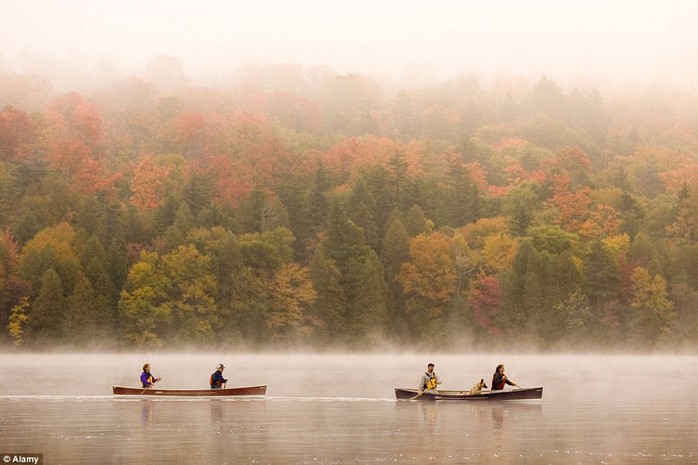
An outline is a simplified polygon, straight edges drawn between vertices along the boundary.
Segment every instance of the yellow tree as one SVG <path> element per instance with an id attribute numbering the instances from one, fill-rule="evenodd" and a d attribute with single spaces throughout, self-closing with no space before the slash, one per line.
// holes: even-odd
<path id="1" fill-rule="evenodd" d="M 467 283 L 465 278 L 470 276 L 475 277 L 474 271 L 481 276 L 494 276 L 502 270 L 511 268 L 518 248 L 518 241 L 507 233 L 507 225 L 505 217 L 481 219 L 456 231 L 452 240 L 459 277 L 459 286 L 463 286 Z"/>
<path id="2" fill-rule="evenodd" d="M 166 290 L 166 300 L 161 303 L 171 308 L 174 316 L 171 334 L 185 340 L 198 340 L 203 341 L 212 335 L 219 322 L 218 308 L 215 301 L 215 297 L 217 293 L 217 282 L 211 270 L 211 260 L 209 256 L 201 253 L 192 245 L 183 245 L 162 257 L 162 272 L 171 284 Z"/>
<path id="3" fill-rule="evenodd" d="M 302 334 L 311 334 L 320 323 L 318 319 L 312 317 L 306 310 L 308 305 L 316 300 L 317 294 L 310 278 L 309 269 L 294 263 L 286 263 L 281 266 L 272 279 L 268 283 L 268 290 L 272 304 L 269 314 L 266 320 L 266 324 L 271 331 L 273 336 L 277 338 L 289 336 L 291 332 L 296 331 Z"/>
<path id="4" fill-rule="evenodd" d="M 437 232 L 427 235 L 419 235 L 410 239 L 409 254 L 409 260 L 401 266 L 401 270 L 397 278 L 409 298 L 408 309 L 411 313 L 420 313 L 426 315 L 428 319 L 440 317 L 443 312 L 444 304 L 450 301 L 456 289 L 456 282 L 455 261 L 451 248 L 451 239 L 443 233 Z"/>
<path id="5" fill-rule="evenodd" d="M 651 276 L 647 269 L 638 266 L 633 272 L 631 278 L 633 289 L 633 295 L 631 303 L 633 310 L 629 319 L 630 338 L 632 343 L 639 345 L 647 345 L 654 346 L 661 342 L 667 342 L 671 336 L 673 323 L 676 318 L 676 313 L 672 302 L 667 297 L 667 281 L 660 275 Z"/>
<path id="6" fill-rule="evenodd" d="M 12 307 L 7 327 L 9 335 L 14 339 L 13 346 L 18 347 L 22 345 L 24 341 L 23 335 L 24 331 L 23 328 L 25 323 L 28 319 L 27 312 L 29 308 L 29 302 L 27 297 L 23 297 L 18 304 Z"/>
<path id="7" fill-rule="evenodd" d="M 133 265 L 129 271 L 124 290 L 120 293 L 119 309 L 122 319 L 124 337 L 138 346 L 158 346 L 162 345 L 160 330 L 164 325 L 168 324 L 172 317 L 172 310 L 170 306 L 165 304 L 166 298 L 166 289 L 170 284 L 169 280 L 160 272 L 160 258 L 157 253 L 143 251 L 138 262 Z"/>
<path id="8" fill-rule="evenodd" d="M 140 260 L 130 269 L 124 291 L 121 293 L 119 305 L 126 338 L 141 346 L 161 345 L 169 338 L 192 341 L 203 341 L 210 337 L 219 320 L 218 308 L 215 301 L 217 290 L 216 280 L 211 271 L 210 257 L 200 253 L 193 245 L 180 246 L 173 251 L 161 257 L 155 252 L 142 252 Z"/>
<path id="9" fill-rule="evenodd" d="M 19 258 L 19 267 L 22 278 L 31 282 L 34 289 L 38 289 L 43 275 L 48 269 L 52 268 L 59 274 L 64 290 L 64 295 L 70 295 L 82 269 L 79 257 L 81 244 L 75 231 L 68 223 L 61 223 L 55 226 L 43 229 L 32 239 L 26 243 Z"/>
<path id="10" fill-rule="evenodd" d="M 481 254 L 482 261 L 481 266 L 482 273 L 489 275 L 497 275 L 500 271 L 511 269 L 518 249 L 518 240 L 507 234 L 496 234 L 485 238 L 484 244 Z"/>
<path id="11" fill-rule="evenodd" d="M 509 229 L 507 222 L 507 218 L 503 217 L 494 217 L 492 218 L 482 218 L 459 229 L 468 242 L 468 245 L 473 249 L 482 249 L 484 245 L 486 238 L 494 235 L 506 233 Z"/>

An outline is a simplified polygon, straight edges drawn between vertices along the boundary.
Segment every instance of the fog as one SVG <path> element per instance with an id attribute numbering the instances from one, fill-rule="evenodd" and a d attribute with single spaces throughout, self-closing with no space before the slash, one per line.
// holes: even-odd
<path id="1" fill-rule="evenodd" d="M 535 356 L 462 353 L 454 356 L 435 353 L 350 355 L 218 353 L 204 354 L 74 355 L 0 355 L 0 410 L 3 414 L 0 436 L 7 452 L 41 452 L 48 463 L 92 464 L 97 463 L 322 464 L 429 463 L 452 464 L 603 464 L 657 463 L 694 464 L 698 453 L 695 446 L 697 404 L 686 392 L 698 382 L 697 357 L 583 356 Z M 506 402 L 428 402 L 395 400 L 393 387 L 415 387 L 427 362 L 434 362 L 444 388 L 466 389 L 483 376 L 488 382 L 497 363 L 505 363 L 508 375 L 522 386 L 544 386 L 542 401 Z M 137 385 L 141 367 L 147 361 L 165 388 L 187 388 L 204 386 L 216 363 L 225 362 L 229 385 L 269 384 L 265 398 L 224 400 L 120 399 L 111 397 L 111 384 Z M 668 382 L 681 371 L 681 382 Z"/>
<path id="2" fill-rule="evenodd" d="M 353 72 L 397 77 L 446 79 L 460 73 L 547 75 L 561 82 L 577 79 L 604 79 L 622 82 L 658 83 L 692 89 L 698 74 L 698 37 L 693 30 L 693 22 L 698 13 L 698 3 L 688 0 L 676 0 L 669 3 L 624 0 L 610 1 L 562 2 L 538 0 L 524 2 L 426 1 L 403 0 L 338 2 L 334 1 L 190 1 L 109 2 L 32 0 L 5 0 L 0 3 L 0 72 L 59 73 L 64 80 L 78 82 L 87 73 L 93 79 L 118 78 L 142 71 L 152 59 L 162 54 L 177 58 L 195 83 L 231 71 L 248 62 L 295 63 L 307 66 L 327 66 L 340 73 Z"/>

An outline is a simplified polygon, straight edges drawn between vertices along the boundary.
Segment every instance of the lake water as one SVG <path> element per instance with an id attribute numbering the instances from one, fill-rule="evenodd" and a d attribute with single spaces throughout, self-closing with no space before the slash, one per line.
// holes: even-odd
<path id="1" fill-rule="evenodd" d="M 454 464 L 698 464 L 698 356 L 547 356 L 496 354 L 471 355 L 423 354 L 322 355 L 314 354 L 133 354 L 6 355 L 0 355 L 0 453 L 42 453 L 46 464 Z M 444 389 L 468 389 L 483 377 L 489 386 L 495 365 L 505 363 L 508 376 L 524 387 L 544 386 L 543 401 L 480 403 L 395 401 L 393 387 L 416 387 L 427 362 L 434 362 Z M 151 362 L 153 374 L 162 378 L 161 388 L 206 388 L 209 376 L 218 363 L 225 363 L 228 386 L 268 384 L 266 398 L 226 400 L 116 399 L 111 396 L 111 385 L 136 386 L 144 362 Z"/>

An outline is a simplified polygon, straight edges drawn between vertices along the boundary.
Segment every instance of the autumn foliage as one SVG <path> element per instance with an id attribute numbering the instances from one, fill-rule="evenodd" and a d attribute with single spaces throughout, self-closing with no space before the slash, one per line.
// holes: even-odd
<path id="1" fill-rule="evenodd" d="M 647 95 L 601 96 L 597 90 L 562 89 L 547 79 L 524 86 L 504 81 L 490 87 L 470 76 L 468 91 L 448 81 L 395 89 L 365 76 L 297 66 L 252 65 L 239 70 L 221 87 L 197 87 L 174 62 L 165 60 L 144 74 L 88 93 L 52 91 L 49 84 L 26 76 L 2 76 L 6 86 L 0 97 L 0 345 L 34 348 L 49 346 L 152 347 L 203 346 L 217 340 L 226 345 L 291 346 L 304 344 L 361 348 L 370 340 L 407 344 L 438 340 L 443 348 L 471 340 L 489 349 L 524 344 L 542 348 L 582 346 L 618 349 L 698 347 L 698 245 L 698 123 L 689 109 L 698 106 L 695 96 L 662 94 L 662 106 L 646 112 Z M 540 89 L 555 87 L 554 100 Z"/>

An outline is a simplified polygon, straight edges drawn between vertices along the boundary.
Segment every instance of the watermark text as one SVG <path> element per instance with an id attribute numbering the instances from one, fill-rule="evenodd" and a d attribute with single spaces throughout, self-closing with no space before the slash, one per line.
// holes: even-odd
<path id="1" fill-rule="evenodd" d="M 39 465 L 43 465 L 43 453 L 8 453 L 0 452 L 0 457 L 2 461 L 0 465 L 7 464 L 24 464 Z"/>

